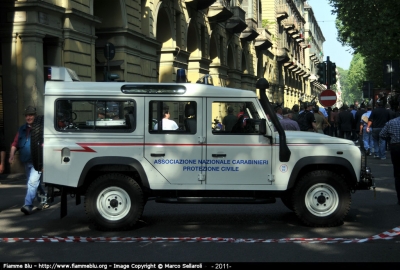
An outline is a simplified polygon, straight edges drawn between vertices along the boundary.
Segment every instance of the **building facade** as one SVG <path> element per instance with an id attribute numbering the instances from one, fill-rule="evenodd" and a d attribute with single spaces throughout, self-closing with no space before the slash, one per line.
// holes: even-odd
<path id="1" fill-rule="evenodd" d="M 24 108 L 29 105 L 35 106 L 39 114 L 43 113 L 43 98 L 46 66 L 64 66 L 75 70 L 82 81 L 106 81 L 108 72 L 118 75 L 118 80 L 140 82 L 176 82 L 178 70 L 184 70 L 187 82 L 196 83 L 207 75 L 211 76 L 214 85 L 252 90 L 256 92 L 255 85 L 257 78 L 264 77 L 270 82 L 269 97 L 273 102 L 284 102 L 284 107 L 290 107 L 301 99 L 310 99 L 323 88 L 312 80 L 315 76 L 315 63 L 322 60 L 321 54 L 324 38 L 312 14 L 312 10 L 304 0 L 99 0 L 1 0 L 0 5 L 0 38 L 1 46 L 0 69 L 0 90 L 2 94 L 0 105 L 0 125 L 4 130 L 7 143 L 11 141 L 17 129 L 25 120 L 22 114 Z"/>

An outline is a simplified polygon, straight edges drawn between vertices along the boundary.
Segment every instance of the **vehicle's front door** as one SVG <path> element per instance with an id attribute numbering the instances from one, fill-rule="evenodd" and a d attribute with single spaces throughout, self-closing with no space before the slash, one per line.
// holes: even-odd
<path id="1" fill-rule="evenodd" d="M 198 161 L 203 159 L 204 145 L 202 131 L 202 117 L 200 112 L 202 111 L 202 98 L 180 97 L 145 97 L 146 111 L 145 121 L 146 125 L 144 153 L 146 158 L 161 175 L 169 182 L 173 184 L 186 184 L 201 185 L 202 172 L 198 165 Z"/>
<path id="2" fill-rule="evenodd" d="M 258 126 L 260 118 L 265 118 L 264 114 L 259 104 L 256 99 L 240 100 L 230 98 L 207 98 L 207 118 L 211 124 L 207 126 L 206 136 L 207 136 L 206 158 L 204 161 L 207 167 L 206 178 L 206 183 L 208 187 L 212 185 L 271 185 L 267 175 L 271 174 L 271 166 L 272 148 L 268 138 L 258 134 Z"/>

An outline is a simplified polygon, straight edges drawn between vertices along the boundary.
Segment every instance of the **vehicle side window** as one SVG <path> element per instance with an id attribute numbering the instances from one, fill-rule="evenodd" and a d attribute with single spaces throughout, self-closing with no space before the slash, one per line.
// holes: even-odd
<path id="1" fill-rule="evenodd" d="M 55 112 L 55 127 L 57 131 L 80 132 L 130 132 L 134 130 L 136 121 L 135 104 L 134 100 L 95 100 L 81 99 L 72 100 L 60 99 L 56 101 Z"/>
<path id="2" fill-rule="evenodd" d="M 195 134 L 197 131 L 197 106 L 196 102 L 188 100 L 189 101 L 151 101 L 150 104 L 149 121 L 148 125 L 150 133 L 175 133 L 180 134 L 184 133 Z"/>
<path id="3" fill-rule="evenodd" d="M 211 124 L 212 133 L 216 135 L 229 134 L 258 134 L 258 120 L 260 120 L 260 117 L 255 106 L 253 102 L 229 102 L 220 101 L 212 103 Z"/>

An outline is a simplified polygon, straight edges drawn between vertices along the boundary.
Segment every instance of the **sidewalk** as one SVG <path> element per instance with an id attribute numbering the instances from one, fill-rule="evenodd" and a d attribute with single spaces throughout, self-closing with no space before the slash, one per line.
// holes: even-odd
<path id="1" fill-rule="evenodd" d="M 19 180 L 25 180 L 26 178 L 24 173 L 14 173 L 10 174 L 0 174 L 0 185 L 3 184 L 8 183 L 12 181 Z"/>

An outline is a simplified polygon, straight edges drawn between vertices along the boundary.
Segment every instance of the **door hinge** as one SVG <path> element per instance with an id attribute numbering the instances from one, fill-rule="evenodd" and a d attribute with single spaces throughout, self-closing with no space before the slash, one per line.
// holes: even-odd
<path id="1" fill-rule="evenodd" d="M 268 181 L 270 182 L 274 182 L 275 180 L 274 175 L 270 174 L 268 174 Z"/>
<path id="2" fill-rule="evenodd" d="M 201 182 L 206 180 L 206 175 L 201 173 L 199 173 L 198 176 L 198 181 L 202 181 Z"/>

